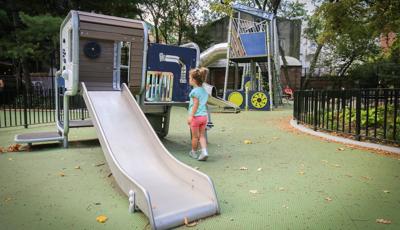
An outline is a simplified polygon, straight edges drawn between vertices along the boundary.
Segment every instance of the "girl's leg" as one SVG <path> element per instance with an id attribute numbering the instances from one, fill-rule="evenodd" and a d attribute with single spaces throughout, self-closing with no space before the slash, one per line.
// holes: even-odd
<path id="1" fill-rule="evenodd" d="M 191 127 L 192 139 L 192 151 L 197 151 L 199 139 L 199 127 Z"/>
<path id="2" fill-rule="evenodd" d="M 205 125 L 204 125 L 200 127 L 199 134 L 199 139 L 201 147 L 201 153 L 198 158 L 199 161 L 206 161 L 208 157 L 207 144 L 205 135 L 206 129 Z"/>
<path id="3" fill-rule="evenodd" d="M 207 143 L 205 135 L 206 129 L 206 127 L 201 127 L 199 131 L 199 140 L 201 148 L 202 149 L 207 149 Z"/>

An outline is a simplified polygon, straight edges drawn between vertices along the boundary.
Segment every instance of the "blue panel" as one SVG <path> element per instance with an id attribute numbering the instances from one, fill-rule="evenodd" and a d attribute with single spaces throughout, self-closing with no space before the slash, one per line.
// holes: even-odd
<path id="1" fill-rule="evenodd" d="M 60 77 L 57 77 L 57 83 L 58 87 L 64 87 L 65 86 L 65 82 L 64 78 Z"/>
<path id="2" fill-rule="evenodd" d="M 254 33 L 240 34 L 240 37 L 247 56 L 265 55 L 267 54 L 266 43 L 266 36 L 265 32 L 256 32 L 258 33 Z"/>
<path id="3" fill-rule="evenodd" d="M 189 70 L 196 67 L 196 50 L 191 48 L 186 48 L 177 46 L 163 45 L 165 44 L 150 43 L 147 56 L 147 71 L 151 71 L 172 72 L 174 75 L 174 79 L 172 101 L 179 102 L 183 102 L 189 100 L 188 96 L 190 92 L 191 88 L 189 84 Z M 160 62 L 159 54 L 162 53 L 165 55 L 172 55 L 180 57 L 180 59 L 186 66 L 186 83 L 180 83 L 181 68 L 179 64 L 168 62 Z"/>

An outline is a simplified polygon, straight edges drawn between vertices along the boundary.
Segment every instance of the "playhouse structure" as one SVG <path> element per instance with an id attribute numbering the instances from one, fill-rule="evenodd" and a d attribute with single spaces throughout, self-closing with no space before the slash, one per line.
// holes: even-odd
<path id="1" fill-rule="evenodd" d="M 227 66 L 226 66 L 223 98 L 236 104 L 243 109 L 264 110 L 270 110 L 272 106 L 278 104 L 281 98 L 280 73 L 280 67 L 278 47 L 278 40 L 276 22 L 276 16 L 270 13 L 254 8 L 240 4 L 233 4 L 233 12 L 230 18 L 228 34 Z M 234 66 L 240 63 L 246 63 L 242 77 L 242 84 L 240 89 L 232 90 L 227 90 L 229 66 L 232 62 Z"/>
<path id="2" fill-rule="evenodd" d="M 182 163 L 172 156 L 157 137 L 167 135 L 171 106 L 186 106 L 190 89 L 188 71 L 199 64 L 199 50 L 192 47 L 180 47 L 157 44 L 149 44 L 147 28 L 144 22 L 128 19 L 77 11 L 71 11 L 63 22 L 60 29 L 60 67 L 55 82 L 57 90 L 56 95 L 56 131 L 16 135 L 15 142 L 22 143 L 61 141 L 67 148 L 69 128 L 95 126 L 103 152 L 114 177 L 122 191 L 128 196 L 129 211 L 141 210 L 149 219 L 152 229 L 169 229 L 183 224 L 184 220 L 191 221 L 214 215 L 219 213 L 219 205 L 213 183 L 208 176 Z M 82 94 L 91 119 L 90 121 L 75 121 L 69 119 L 69 98 L 78 93 Z"/>

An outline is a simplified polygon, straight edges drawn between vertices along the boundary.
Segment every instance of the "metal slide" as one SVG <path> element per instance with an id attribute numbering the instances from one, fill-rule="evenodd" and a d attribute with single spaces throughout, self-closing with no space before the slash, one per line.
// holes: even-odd
<path id="1" fill-rule="evenodd" d="M 230 102 L 217 97 L 214 97 L 210 95 L 208 98 L 207 104 L 208 104 L 210 110 L 212 111 L 224 113 L 238 113 L 241 111 L 239 107 L 236 105 Z"/>
<path id="2" fill-rule="evenodd" d="M 240 112 L 240 108 L 236 105 L 216 96 L 216 90 L 214 86 L 204 83 L 203 86 L 209 94 L 208 104 L 210 109 L 214 111 L 221 112 L 230 112 L 236 113 Z M 199 65 L 206 67 L 216 61 L 222 58 L 226 58 L 227 52 L 227 43 L 220 43 L 215 45 L 214 45 L 209 48 L 201 53 L 199 58 L 200 60 Z"/>
<path id="3" fill-rule="evenodd" d="M 82 83 L 82 92 L 93 123 L 97 132 L 107 162 L 120 188 L 129 196 L 130 210 L 134 211 L 137 206 L 148 218 L 153 229 L 166 229 L 185 224 L 184 220 L 192 221 L 214 215 L 219 213 L 219 206 L 213 183 L 208 176 L 180 162 L 170 154 L 159 139 L 126 85 L 124 83 L 121 91 L 92 91 L 87 89 L 84 83 Z"/>
<path id="4" fill-rule="evenodd" d="M 213 86 L 206 83 L 203 83 L 203 87 L 207 92 L 209 95 L 207 103 L 209 109 L 214 112 L 219 112 L 234 113 L 238 113 L 240 112 L 240 108 L 235 104 L 228 101 L 226 101 L 218 97 L 217 96 L 216 88 Z"/>

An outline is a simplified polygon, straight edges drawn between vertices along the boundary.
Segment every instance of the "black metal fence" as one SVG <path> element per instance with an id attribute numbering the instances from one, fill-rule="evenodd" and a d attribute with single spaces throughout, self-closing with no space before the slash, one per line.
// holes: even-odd
<path id="1" fill-rule="evenodd" d="M 399 104 L 400 100 L 400 89 L 357 89 L 355 90 L 314 90 L 296 91 L 294 95 L 294 111 L 293 115 L 297 122 L 312 126 L 316 131 L 317 129 L 335 132 L 353 136 L 356 140 L 369 139 L 378 142 L 382 141 L 400 144 L 400 108 Z"/>
<path id="2" fill-rule="evenodd" d="M 38 87 L 34 87 L 30 90 L 20 89 L 6 89 L 0 91 L 0 128 L 8 127 L 23 126 L 26 128 L 30 125 L 55 122 L 56 111 L 55 108 L 55 95 L 53 89 L 45 89 Z M 70 98 L 69 105 L 70 106 L 69 115 L 70 120 L 82 120 L 88 118 L 88 113 L 85 104 L 81 95 L 77 95 Z M 63 100 L 62 95 L 62 89 L 60 89 L 59 101 L 60 119 L 62 119 Z"/>

